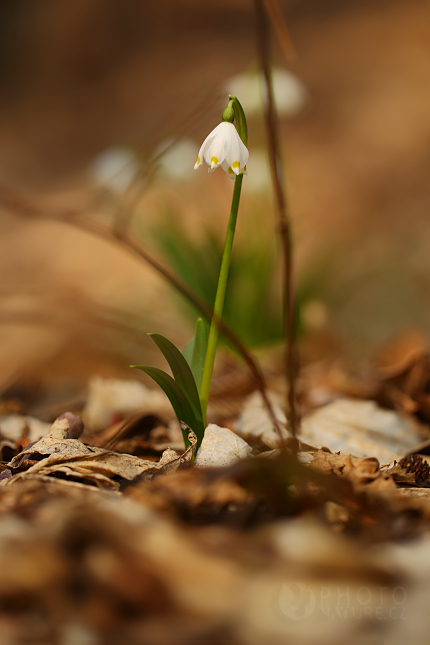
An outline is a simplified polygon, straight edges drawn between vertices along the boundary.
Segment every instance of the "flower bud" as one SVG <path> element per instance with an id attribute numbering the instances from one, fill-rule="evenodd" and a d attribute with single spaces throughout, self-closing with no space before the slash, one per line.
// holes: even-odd
<path id="1" fill-rule="evenodd" d="M 233 123 L 235 115 L 234 110 L 232 103 L 234 102 L 230 101 L 228 105 L 224 110 L 222 114 L 222 121 L 226 122 Z"/>

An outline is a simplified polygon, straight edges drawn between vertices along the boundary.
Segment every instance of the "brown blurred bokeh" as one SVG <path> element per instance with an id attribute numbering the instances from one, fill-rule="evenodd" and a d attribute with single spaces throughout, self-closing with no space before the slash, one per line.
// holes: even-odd
<path id="1" fill-rule="evenodd" d="M 144 331 L 157 331 L 183 343 L 191 332 L 188 321 L 181 316 L 163 280 L 153 270 L 118 247 L 64 223 L 53 223 L 20 208 L 24 202 L 40 214 L 75 211 L 110 222 L 121 207 L 123 196 L 101 189 L 88 169 L 101 152 L 123 145 L 133 150 L 144 172 L 158 145 L 175 136 L 199 142 L 219 121 L 221 87 L 230 76 L 256 68 L 255 31 L 252 0 L 229 2 L 113 0 L 7 0 L 0 5 L 0 274 L 0 388 L 3 392 L 21 376 L 36 377 L 64 398 L 79 391 L 91 373 L 129 375 L 128 363 L 160 361 L 145 339 Z M 346 347 L 368 352 L 401 331 L 412 328 L 428 333 L 430 313 L 428 304 L 430 263 L 427 247 L 430 242 L 428 173 L 430 164 L 430 45 L 427 32 L 430 16 L 429 0 L 324 2 L 284 0 L 281 4 L 298 55 L 290 69 L 305 85 L 308 101 L 297 115 L 280 120 L 298 263 L 297 280 L 314 270 L 321 276 L 306 304 L 309 329 L 322 327 Z M 175 178 L 152 174 L 134 205 L 132 230 L 145 243 L 148 228 L 170 212 L 196 235 L 203 224 L 222 229 L 231 194 L 231 183 L 219 172 L 208 178 L 205 172 L 194 173 L 191 165 L 189 175 Z M 245 185 L 241 217 L 251 211 L 257 225 L 275 230 L 269 185 L 248 192 Z M 265 148 L 262 115 L 250 117 L 250 173 L 246 181 L 252 183 L 252 157 Z M 273 42 L 276 67 L 287 66 L 278 43 Z"/>

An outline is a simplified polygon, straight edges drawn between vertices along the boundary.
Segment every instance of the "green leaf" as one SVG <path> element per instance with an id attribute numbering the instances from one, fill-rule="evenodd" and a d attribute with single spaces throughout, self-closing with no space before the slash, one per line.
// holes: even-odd
<path id="1" fill-rule="evenodd" d="M 198 393 L 200 391 L 206 356 L 208 340 L 207 328 L 201 317 L 197 321 L 195 337 L 191 340 L 183 350 L 183 354 L 191 369 L 197 387 Z"/>
<path id="2" fill-rule="evenodd" d="M 183 391 L 190 403 L 196 417 L 201 419 L 203 424 L 203 416 L 201 411 L 201 407 L 199 395 L 193 374 L 186 360 L 178 348 L 166 338 L 158 334 L 148 334 L 159 347 L 168 362 L 173 374 L 174 379 Z"/>
<path id="3" fill-rule="evenodd" d="M 202 419 L 197 418 L 186 395 L 176 381 L 169 375 L 160 369 L 152 367 L 137 365 L 133 365 L 130 367 L 140 369 L 153 379 L 163 390 L 168 397 L 171 403 L 179 422 L 185 422 L 195 433 L 197 437 L 197 445 L 199 446 L 203 438 L 204 430 Z M 186 448 L 190 445 L 188 439 L 186 431 L 182 430 Z"/>
<path id="4" fill-rule="evenodd" d="M 188 364 L 192 371 L 192 363 L 194 351 L 195 343 L 195 337 L 193 337 L 187 344 L 184 348 L 182 352 L 183 355 Z"/>

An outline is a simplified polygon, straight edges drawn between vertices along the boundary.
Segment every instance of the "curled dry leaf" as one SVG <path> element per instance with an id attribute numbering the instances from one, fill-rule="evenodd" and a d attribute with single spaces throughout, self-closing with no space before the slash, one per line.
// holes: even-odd
<path id="1" fill-rule="evenodd" d="M 395 490 L 396 486 L 392 478 L 387 473 L 380 470 L 379 463 L 376 458 L 361 458 L 350 455 L 331 454 L 321 450 L 313 454 L 313 458 L 309 463 L 309 467 L 313 470 L 321 474 L 326 475 L 333 473 L 341 478 L 347 479 L 353 486 L 357 490 L 368 490 L 370 485 L 372 491 L 376 491 L 381 492 L 389 490 Z"/>
<path id="2" fill-rule="evenodd" d="M 228 428 L 223 428 L 213 424 L 209 424 L 206 429 L 203 441 L 197 453 L 195 464 L 196 467 L 216 467 L 227 466 L 252 455 L 251 447 L 242 439 Z"/>
<path id="3" fill-rule="evenodd" d="M 195 450 L 196 438 L 193 432 L 189 432 L 190 447 L 181 455 L 170 449 L 164 451 L 160 460 L 156 462 L 141 459 L 131 455 L 117 453 L 93 446 L 87 446 L 77 439 L 69 437 L 76 434 L 71 418 L 63 417 L 55 421 L 49 434 L 17 455 L 8 465 L 11 476 L 1 482 L 10 485 L 29 477 L 58 477 L 93 485 L 103 489 L 118 490 L 125 483 L 138 478 L 150 478 L 154 473 L 175 471 L 181 464 L 190 463 Z"/>
<path id="4" fill-rule="evenodd" d="M 389 475 L 392 476 L 393 480 L 399 483 L 409 484 L 414 485 L 415 483 L 415 475 L 409 472 L 404 468 L 400 466 L 398 462 L 395 461 L 393 464 L 384 469 L 384 472 Z"/>

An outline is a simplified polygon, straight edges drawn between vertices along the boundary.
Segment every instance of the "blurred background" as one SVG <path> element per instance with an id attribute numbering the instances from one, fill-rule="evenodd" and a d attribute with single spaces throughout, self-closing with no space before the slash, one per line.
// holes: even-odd
<path id="1" fill-rule="evenodd" d="M 142 378 L 127 367 L 132 363 L 163 364 L 145 333 L 155 331 L 184 346 L 193 333 L 196 313 L 149 264 L 104 234 L 113 228 L 124 231 L 170 268 L 207 302 L 212 304 L 233 184 L 224 173 L 194 172 L 193 165 L 202 140 L 218 123 L 229 92 L 239 95 L 248 117 L 250 159 L 244 185 L 226 314 L 229 323 L 248 345 L 277 359 L 281 331 L 278 241 L 268 166 L 256 50 L 253 2 L 248 0 L 206 2 L 162 0 L 2 0 L 0 9 L 0 395 L 4 403 L 19 399 L 47 418 L 56 405 L 79 400 L 91 375 Z M 430 328 L 430 227 L 427 219 L 430 205 L 430 83 L 429 0 L 324 0 L 284 0 L 280 3 L 297 54 L 288 64 L 272 32 L 275 96 L 280 116 L 281 140 L 295 241 L 298 334 L 304 349 L 312 346 L 316 355 L 339 353 L 362 361 L 400 333 L 412 331 L 428 336 Z"/>

